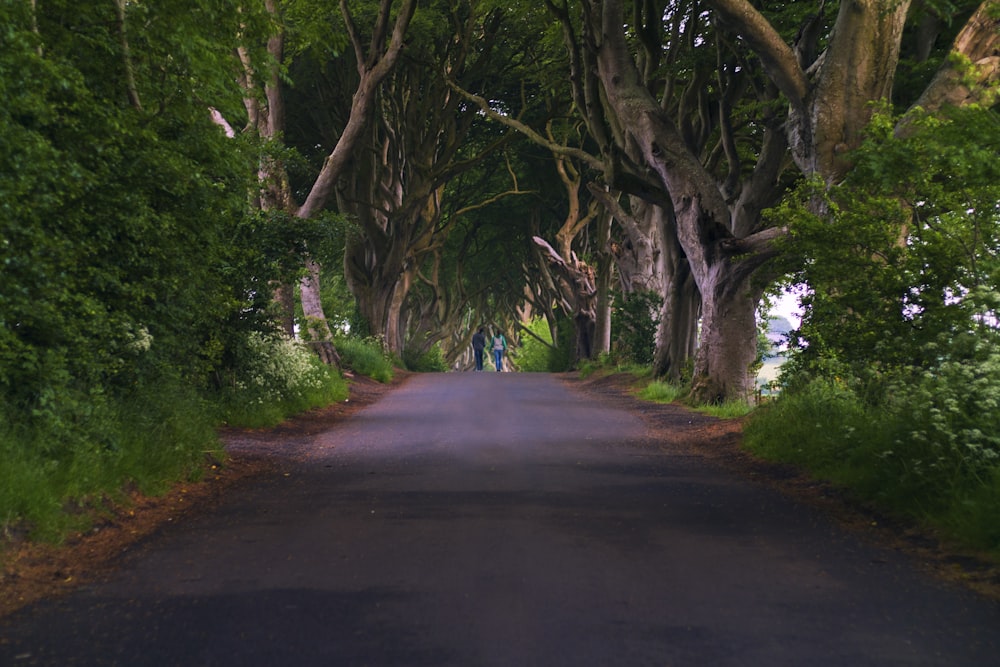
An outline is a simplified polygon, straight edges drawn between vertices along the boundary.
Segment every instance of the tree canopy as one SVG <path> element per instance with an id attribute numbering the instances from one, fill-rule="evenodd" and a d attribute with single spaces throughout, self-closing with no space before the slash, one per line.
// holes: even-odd
<path id="1" fill-rule="evenodd" d="M 544 3 L 269 1 L 253 6 L 176 2 L 8 5 L 2 83 L 6 97 L 3 161 L 5 278 L 2 341 L 5 387 L 30 403 L 58 370 L 95 387 L 133 367 L 125 351 L 149 334 L 156 352 L 202 381 L 224 358 L 230 334 L 270 318 L 271 302 L 282 304 L 286 332 L 306 333 L 336 362 L 319 288 L 322 274 L 342 277 L 368 327 L 395 352 L 439 346 L 458 365 L 476 323 L 491 323 L 512 332 L 530 315 L 575 328 L 578 357 L 609 352 L 612 307 L 633 292 L 652 292 L 656 373 L 677 378 L 693 372 L 692 394 L 706 401 L 748 397 L 756 348 L 756 309 L 765 290 L 784 274 L 822 282 L 817 261 L 804 250 L 807 238 L 835 240 L 821 203 L 816 228 L 768 213 L 802 179 L 818 178 L 824 189 L 886 181 L 870 154 L 858 152 L 877 104 L 922 105 L 933 115 L 951 107 L 991 108 L 997 69 L 997 3 L 919 4 L 881 1 L 757 8 L 744 0 L 712 0 L 707 3 L 548 0 Z M 879 208 L 880 235 L 922 221 L 938 183 L 931 178 L 880 194 L 884 205 L 853 199 L 841 223 L 861 234 L 871 226 L 863 211 Z M 920 227 L 922 236 L 953 239 L 935 252 L 980 264 L 984 247 L 942 231 L 969 203 L 940 195 L 941 225 Z M 920 303 L 929 271 L 916 265 L 884 286 Z M 970 155 L 990 152 L 971 134 L 961 135 Z M 809 201 L 843 201 L 845 189 Z M 948 147 L 939 141 L 926 149 L 935 155 Z M 915 131 L 905 119 L 892 132 Z"/>

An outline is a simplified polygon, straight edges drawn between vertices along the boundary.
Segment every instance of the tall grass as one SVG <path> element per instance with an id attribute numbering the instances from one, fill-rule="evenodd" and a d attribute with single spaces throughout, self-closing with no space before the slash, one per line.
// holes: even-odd
<path id="1" fill-rule="evenodd" d="M 639 393 L 639 397 L 645 400 L 662 403 L 684 402 L 688 395 L 689 389 L 683 385 L 659 380 L 655 380 L 648 383 Z M 722 419 L 730 419 L 743 417 L 754 410 L 754 406 L 744 401 L 729 401 L 716 405 L 697 405 L 689 406 L 695 411 Z"/>
<path id="2" fill-rule="evenodd" d="M 683 388 L 677 385 L 662 381 L 654 380 L 645 386 L 639 393 L 639 397 L 645 400 L 661 403 L 671 403 L 680 399 L 684 394 Z"/>
<path id="3" fill-rule="evenodd" d="M 731 400 L 718 404 L 712 404 L 697 406 L 694 409 L 699 412 L 722 419 L 735 419 L 743 417 L 753 412 L 757 407 L 745 401 L 737 400 Z"/>
<path id="4" fill-rule="evenodd" d="M 127 487 L 153 494 L 163 491 L 173 482 L 199 475 L 208 456 L 221 457 L 214 431 L 214 414 L 208 405 L 176 381 L 164 380 L 154 386 L 138 388 L 125 399 L 95 398 L 85 409 L 46 420 L 33 420 L 5 411 L 0 418 L 0 528 L 6 535 L 14 531 L 25 531 L 37 539 L 58 540 L 68 531 L 87 525 L 89 510 L 122 497 Z"/>
<path id="5" fill-rule="evenodd" d="M 435 344 L 427 350 L 422 351 L 416 348 L 409 348 L 405 350 L 402 356 L 402 362 L 407 370 L 419 373 L 447 372 L 449 370 L 442 351 L 440 344 Z"/>
<path id="6" fill-rule="evenodd" d="M 336 340 L 336 347 L 345 367 L 349 368 L 358 373 L 384 383 L 390 382 L 394 375 L 394 363 L 392 358 L 384 349 L 382 342 L 375 338 L 340 338 Z"/>
<path id="7" fill-rule="evenodd" d="M 273 425 L 296 413 L 347 398 L 348 386 L 337 370 L 323 365 L 309 350 L 288 340 L 253 335 L 239 355 L 238 367 L 228 372 L 222 390 L 207 400 L 179 378 L 164 377 L 133 387 L 130 392 L 111 397 L 96 390 L 78 397 L 65 392 L 31 411 L 0 407 L 0 534 L 27 533 L 38 539 L 58 540 L 70 530 L 85 526 L 90 516 L 106 502 L 121 500 L 130 488 L 149 494 L 163 493 L 176 482 L 201 476 L 208 460 L 220 460 L 224 456 L 214 430 L 221 420 L 234 425 L 257 427 Z"/>

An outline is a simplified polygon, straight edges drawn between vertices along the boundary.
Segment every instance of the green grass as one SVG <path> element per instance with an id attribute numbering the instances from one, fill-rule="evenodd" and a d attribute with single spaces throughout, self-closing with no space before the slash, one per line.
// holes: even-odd
<path id="1" fill-rule="evenodd" d="M 207 400 L 178 379 L 160 378 L 116 397 L 94 392 L 76 397 L 69 391 L 60 392 L 59 399 L 33 411 L 0 405 L 0 535 L 26 534 L 37 540 L 60 541 L 71 531 L 82 529 L 109 503 L 123 500 L 128 489 L 151 495 L 163 493 L 179 482 L 198 479 L 209 463 L 225 459 L 215 430 L 220 422 L 249 427 L 272 426 L 297 413 L 348 398 L 348 385 L 337 370 L 324 365 L 307 350 L 284 341 L 261 338 L 249 345 L 241 373 L 231 373 L 227 386 Z"/>
<path id="2" fill-rule="evenodd" d="M 581 378 L 585 379 L 593 374 L 614 374 L 619 373 L 632 375 L 637 382 L 652 377 L 652 366 L 619 360 L 609 355 L 602 355 L 598 358 L 579 362 L 578 369 Z"/>
<path id="3" fill-rule="evenodd" d="M 370 339 L 344 338 L 336 340 L 335 345 L 344 366 L 360 374 L 386 384 L 391 381 L 394 375 L 394 364 L 390 357 L 384 352 L 380 343 L 376 340 Z"/>
<path id="4" fill-rule="evenodd" d="M 873 407 L 860 401 L 851 391 L 836 381 L 818 380 L 792 394 L 788 392 L 754 412 L 744 429 L 745 447 L 762 458 L 794 464 L 810 472 L 815 477 L 832 482 L 857 499 L 876 506 L 889 514 L 932 527 L 941 535 L 969 547 L 985 550 L 1000 558 L 1000 525 L 995 518 L 1000 515 L 1000 466 L 997 461 L 976 456 L 959 442 L 933 437 L 934 433 L 921 424 L 924 415 L 904 402 Z"/>
<path id="5" fill-rule="evenodd" d="M 698 406 L 694 408 L 698 412 L 722 419 L 734 419 L 743 417 L 753 412 L 757 407 L 744 401 L 727 401 L 721 404 Z"/>
<path id="6" fill-rule="evenodd" d="M 660 403 L 670 403 L 682 401 L 686 398 L 688 391 L 686 387 L 664 381 L 654 380 L 646 385 L 637 395 L 644 400 Z M 730 401 L 717 405 L 705 405 L 689 406 L 695 411 L 722 419 L 730 419 L 743 417 L 752 412 L 756 407 L 743 401 Z"/>
<path id="7" fill-rule="evenodd" d="M 661 381 L 655 380 L 646 385 L 639 393 L 639 397 L 645 400 L 660 403 L 671 403 L 682 398 L 685 392 L 683 388 L 673 384 Z"/>
<path id="8" fill-rule="evenodd" d="M 165 491 L 172 483 L 199 476 L 208 458 L 221 459 L 211 408 L 189 391 L 167 381 L 150 388 L 140 388 L 122 400 L 103 399 L 74 414 L 52 415 L 49 420 L 32 420 L 7 412 L 0 419 L 0 533 L 23 532 L 38 540 L 59 541 L 70 531 L 86 528 L 94 509 L 124 496 L 124 489 L 133 488 L 151 495 Z"/>

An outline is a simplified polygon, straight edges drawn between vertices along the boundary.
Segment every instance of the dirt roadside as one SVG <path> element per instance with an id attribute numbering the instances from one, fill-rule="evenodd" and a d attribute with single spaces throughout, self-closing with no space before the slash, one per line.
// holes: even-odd
<path id="1" fill-rule="evenodd" d="M 132 496 L 128 503 L 107 507 L 88 531 L 70 536 L 62 545 L 44 545 L 9 537 L 2 545 L 0 568 L 0 618 L 40 599 L 66 594 L 83 584 L 113 571 L 121 555 L 164 527 L 212 507 L 224 494 L 274 469 L 281 441 L 317 434 L 376 401 L 410 377 L 400 372 L 392 383 L 384 385 L 365 378 L 354 378 L 347 401 L 301 415 L 275 428 L 262 431 L 225 429 L 219 434 L 224 441 L 253 442 L 222 464 L 211 467 L 201 481 L 179 485 L 162 497 Z M 704 457 L 729 470 L 771 487 L 801 503 L 820 508 L 846 528 L 883 547 L 905 552 L 935 576 L 959 583 L 1000 602 L 1000 567 L 979 556 L 947 545 L 925 531 L 890 520 L 858 504 L 830 486 L 815 482 L 795 469 L 758 460 L 741 450 L 741 420 L 719 420 L 688 412 L 684 429 L 677 429 L 679 407 L 650 404 L 632 396 L 629 376 L 613 375 L 580 379 L 574 375 L 565 375 L 564 379 L 574 389 L 598 396 L 604 402 L 627 409 L 643 417 L 655 441 L 663 451 L 680 451 Z"/>

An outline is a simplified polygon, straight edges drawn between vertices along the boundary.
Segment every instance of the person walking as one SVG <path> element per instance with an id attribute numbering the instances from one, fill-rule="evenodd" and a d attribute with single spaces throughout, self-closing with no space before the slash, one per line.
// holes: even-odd
<path id="1" fill-rule="evenodd" d="M 497 373 L 502 371 L 504 354 L 507 349 L 507 343 L 505 338 L 502 333 L 496 332 L 492 339 L 491 349 L 493 354 L 496 369 Z"/>
<path id="2" fill-rule="evenodd" d="M 484 363 L 484 352 L 486 345 L 486 338 L 484 332 L 484 328 L 480 327 L 478 331 L 472 336 L 472 344 L 475 360 L 475 371 L 483 371 Z"/>

